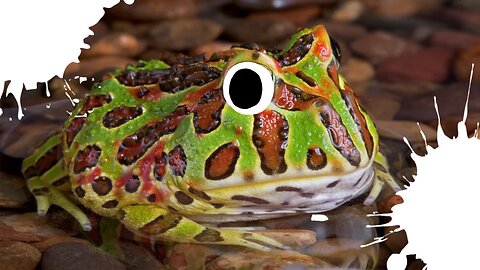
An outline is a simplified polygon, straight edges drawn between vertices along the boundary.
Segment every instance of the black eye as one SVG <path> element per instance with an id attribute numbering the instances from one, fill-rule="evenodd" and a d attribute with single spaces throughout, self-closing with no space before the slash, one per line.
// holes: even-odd
<path id="1" fill-rule="evenodd" d="M 267 108 L 273 98 L 274 86 L 273 79 L 270 70 L 259 64 L 251 62 L 241 62 L 233 66 L 227 71 L 223 83 L 223 94 L 228 105 L 238 112 L 244 114 L 255 114 L 259 113 Z"/>
<path id="2" fill-rule="evenodd" d="M 330 42 L 332 50 L 334 56 L 338 62 L 339 64 L 341 61 L 341 52 L 339 44 L 332 38 L 330 38 Z"/>

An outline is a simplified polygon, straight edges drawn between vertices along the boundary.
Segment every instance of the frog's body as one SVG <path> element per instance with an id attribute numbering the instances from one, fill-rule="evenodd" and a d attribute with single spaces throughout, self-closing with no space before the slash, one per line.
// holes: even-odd
<path id="1" fill-rule="evenodd" d="M 337 72 L 338 64 L 332 50 L 330 39 L 322 26 L 298 31 L 284 51 L 277 53 L 236 47 L 215 55 L 207 61 L 169 67 L 161 61 L 150 61 L 115 74 L 109 79 L 99 84 L 73 111 L 60 134 L 53 136 L 31 156 L 24 160 L 23 168 L 30 189 L 37 199 L 40 214 L 45 213 L 50 204 L 57 204 L 69 211 L 88 229 L 89 221 L 76 205 L 75 200 L 102 216 L 117 218 L 129 228 L 140 234 L 182 242 L 231 244 L 262 248 L 266 246 L 283 247 L 280 243 L 256 234 L 203 226 L 196 222 L 206 222 L 268 218 L 301 212 L 323 212 L 334 208 L 372 188 L 368 201 L 373 200 L 381 189 L 381 178 L 396 187 L 386 172 L 386 165 L 378 151 L 378 135 L 370 118 L 359 105 L 352 90 Z M 257 63 L 270 70 L 274 84 L 273 98 L 265 110 L 252 115 L 239 113 L 226 101 L 222 88 L 226 72 L 236 64 L 247 61 Z M 250 95 L 249 89 L 245 89 L 245 95 Z"/>

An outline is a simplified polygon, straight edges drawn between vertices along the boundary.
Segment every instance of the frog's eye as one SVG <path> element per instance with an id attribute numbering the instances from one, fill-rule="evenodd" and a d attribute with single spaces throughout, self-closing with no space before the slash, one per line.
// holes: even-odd
<path id="1" fill-rule="evenodd" d="M 223 85 L 223 94 L 227 104 L 233 108 L 236 111 L 243 114 L 256 114 L 261 112 L 266 109 L 271 102 L 274 92 L 274 79 L 269 69 L 259 64 L 251 62 L 241 62 L 231 67 L 227 72 L 224 78 Z"/>
<path id="2" fill-rule="evenodd" d="M 332 49 L 333 54 L 339 64 L 341 61 L 341 56 L 342 58 L 341 51 L 339 44 L 332 38 L 330 38 L 331 49 Z"/>

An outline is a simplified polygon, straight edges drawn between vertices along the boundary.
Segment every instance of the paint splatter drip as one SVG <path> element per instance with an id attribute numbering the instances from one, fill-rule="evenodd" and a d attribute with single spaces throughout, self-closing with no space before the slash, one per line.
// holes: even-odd
<path id="1" fill-rule="evenodd" d="M 413 176 L 415 180 L 408 189 L 396 193 L 404 198 L 404 203 L 393 207 L 392 220 L 387 226 L 398 224 L 407 232 L 409 244 L 399 254 L 394 254 L 388 259 L 387 267 L 391 270 L 405 269 L 407 261 L 406 255 L 415 254 L 425 262 L 429 269 L 473 269 L 478 267 L 478 251 L 476 247 L 480 241 L 480 232 L 477 230 L 480 226 L 477 207 L 480 188 L 479 160 L 480 144 L 478 122 L 476 132 L 472 137 L 468 136 L 465 122 L 468 114 L 468 99 L 470 92 L 473 70 L 473 64 L 469 89 L 463 119 L 458 125 L 458 137 L 452 139 L 446 136 L 441 126 L 438 106 L 435 99 L 435 107 L 438 117 L 437 140 L 439 146 L 435 149 L 426 144 L 427 155 L 419 156 L 412 150 L 411 156 L 417 167 L 417 175 Z M 422 135 L 426 142 L 425 134 L 421 131 Z M 406 139 L 406 143 L 410 146 Z"/>

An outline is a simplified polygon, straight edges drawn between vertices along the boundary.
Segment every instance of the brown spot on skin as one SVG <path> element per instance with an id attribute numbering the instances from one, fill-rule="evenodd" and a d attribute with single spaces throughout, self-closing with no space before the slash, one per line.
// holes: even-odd
<path id="1" fill-rule="evenodd" d="M 175 195 L 176 200 L 181 204 L 186 205 L 192 204 L 194 200 L 189 196 L 185 193 L 181 191 L 176 191 L 174 195 Z"/>
<path id="2" fill-rule="evenodd" d="M 315 104 L 319 111 L 319 115 L 323 124 L 327 130 L 330 136 L 330 139 L 333 145 L 347 160 L 352 166 L 358 167 L 360 162 L 360 153 L 356 147 L 355 147 L 345 126 L 343 125 L 342 120 L 338 113 L 335 111 L 330 102 L 320 97 L 315 103 Z"/>
<path id="3" fill-rule="evenodd" d="M 300 193 L 301 196 L 305 198 L 314 198 L 312 197 L 316 194 L 312 193 L 306 192 L 308 193 Z"/>
<path id="4" fill-rule="evenodd" d="M 300 61 L 308 52 L 312 46 L 314 39 L 314 35 L 311 33 L 299 37 L 296 42 L 292 46 L 289 50 L 282 54 L 276 55 L 274 57 L 279 63 L 281 67 L 292 65 Z"/>
<path id="5" fill-rule="evenodd" d="M 48 193 L 49 189 L 45 187 L 37 189 L 34 189 L 30 192 L 35 196 L 43 195 L 47 193 Z"/>
<path id="6" fill-rule="evenodd" d="M 288 124 L 286 119 L 280 114 L 274 111 L 266 110 L 254 116 L 254 126 L 252 139 L 256 147 L 261 160 L 261 168 L 265 174 L 271 175 L 283 173 L 288 169 L 284 159 L 285 150 L 288 142 Z"/>
<path id="7" fill-rule="evenodd" d="M 252 54 L 252 58 L 253 60 L 257 60 L 258 59 L 260 55 L 259 52 L 253 52 Z"/>
<path id="8" fill-rule="evenodd" d="M 208 228 L 207 228 L 201 232 L 194 237 L 194 240 L 205 243 L 206 242 L 219 242 L 224 241 L 224 240 L 219 231 Z"/>
<path id="9" fill-rule="evenodd" d="M 189 187 L 188 190 L 190 193 L 204 200 L 211 200 L 211 198 L 208 194 L 203 191 L 200 191 L 195 189 L 191 187 Z"/>
<path id="10" fill-rule="evenodd" d="M 168 157 L 166 153 L 162 151 L 155 154 L 155 160 L 153 172 L 155 180 L 162 181 L 166 172 L 167 159 Z"/>
<path id="11" fill-rule="evenodd" d="M 219 180 L 224 179 L 228 177 L 234 173 L 235 167 L 237 161 L 240 155 L 240 152 L 237 146 L 232 143 L 228 143 L 221 146 L 214 151 L 205 162 L 205 178 L 212 180 Z"/>
<path id="12" fill-rule="evenodd" d="M 303 190 L 297 187 L 285 186 L 284 186 L 280 186 L 275 189 L 276 192 L 300 192 Z"/>
<path id="13" fill-rule="evenodd" d="M 157 198 L 156 194 L 151 194 L 147 196 L 147 201 L 151 202 L 152 203 L 156 202 Z"/>
<path id="14" fill-rule="evenodd" d="M 138 176 L 136 175 L 131 175 L 131 176 L 127 181 L 125 184 L 124 188 L 126 192 L 133 193 L 135 193 L 138 189 L 141 183 L 141 182 Z"/>
<path id="15" fill-rule="evenodd" d="M 316 81 L 312 78 L 307 75 L 302 71 L 298 71 L 295 75 L 302 80 L 308 85 L 311 87 L 316 87 L 317 85 Z"/>
<path id="16" fill-rule="evenodd" d="M 157 85 L 140 85 L 142 86 L 134 87 L 129 87 L 128 90 L 132 96 L 133 96 L 137 99 L 144 100 L 152 101 L 153 102 L 157 101 L 161 96 L 162 98 L 162 91 L 161 91 L 159 86 Z"/>
<path id="17" fill-rule="evenodd" d="M 28 179 L 34 176 L 39 176 L 43 174 L 52 168 L 62 158 L 62 153 L 60 145 L 56 145 L 50 149 L 43 155 L 40 157 L 36 163 L 25 170 L 24 176 Z"/>
<path id="18" fill-rule="evenodd" d="M 99 158 L 101 154 L 101 150 L 98 146 L 94 145 L 89 145 L 82 150 L 78 151 L 74 163 L 74 173 L 78 174 L 84 171 L 88 168 L 91 168 L 97 165 L 98 161 Z"/>
<path id="19" fill-rule="evenodd" d="M 277 86 L 275 91 L 273 101 L 277 106 L 283 109 L 294 111 L 299 110 L 305 110 L 310 107 L 315 97 L 314 95 L 309 94 L 294 86 L 285 83 L 280 79 Z"/>
<path id="20" fill-rule="evenodd" d="M 222 94 L 221 89 L 215 89 L 205 93 L 198 101 L 198 102 L 189 109 L 194 113 L 194 117 L 193 121 L 196 133 L 199 134 L 203 134 L 208 133 L 216 129 L 220 125 L 221 119 L 221 110 L 223 109 L 225 102 Z"/>
<path id="21" fill-rule="evenodd" d="M 269 204 L 269 202 L 265 200 L 260 198 L 247 196 L 241 195 L 235 195 L 230 198 L 233 200 L 243 201 L 250 202 L 256 204 Z"/>
<path id="22" fill-rule="evenodd" d="M 108 128 L 113 128 L 118 127 L 139 116 L 143 113 L 143 110 L 141 106 L 131 107 L 122 105 L 112 110 L 105 114 L 103 118 L 103 125 Z"/>
<path id="23" fill-rule="evenodd" d="M 105 104 L 106 104 L 110 103 L 112 99 L 110 95 L 99 95 L 91 96 L 93 95 L 88 95 L 84 98 L 83 102 L 83 106 L 81 110 L 79 111 L 78 115 L 80 116 L 84 114 L 89 114 L 92 109 L 103 106 Z"/>
<path id="24" fill-rule="evenodd" d="M 79 198 L 83 198 L 85 196 L 86 192 L 81 186 L 79 186 L 75 188 L 75 192 L 76 194 Z"/>
<path id="25" fill-rule="evenodd" d="M 136 161 L 156 142 L 163 136 L 169 134 L 173 133 L 179 124 L 188 113 L 185 106 L 180 106 L 171 114 L 160 120 L 147 124 L 134 133 L 128 136 L 122 141 L 117 154 L 117 159 L 121 165 L 131 165 Z"/>
<path id="26" fill-rule="evenodd" d="M 181 145 L 178 145 L 170 151 L 168 155 L 169 157 L 169 165 L 173 175 L 177 176 L 181 176 L 183 177 L 185 173 L 187 165 L 187 158 Z"/>
<path id="27" fill-rule="evenodd" d="M 307 150 L 307 167 L 312 170 L 319 170 L 323 168 L 327 165 L 327 158 L 325 153 L 321 148 L 317 147 L 313 147 Z"/>
<path id="28" fill-rule="evenodd" d="M 212 206 L 217 209 L 222 208 L 224 205 L 225 204 L 217 203 L 211 203 Z"/>
<path id="29" fill-rule="evenodd" d="M 108 177 L 102 176 L 93 180 L 92 184 L 92 188 L 95 193 L 100 196 L 104 196 L 108 194 L 112 189 L 112 182 Z"/>
<path id="30" fill-rule="evenodd" d="M 101 206 L 104 208 L 108 209 L 115 208 L 118 204 L 119 202 L 116 200 L 110 200 L 106 202 Z"/>
<path id="31" fill-rule="evenodd" d="M 72 120 L 71 121 L 69 126 L 66 130 L 65 132 L 66 136 L 66 145 L 70 147 L 75 137 L 80 131 L 82 128 L 85 122 L 86 117 L 79 117 Z"/>
<path id="32" fill-rule="evenodd" d="M 63 185 L 69 182 L 69 176 L 65 176 L 61 178 L 52 183 L 52 186 L 58 187 Z"/>
<path id="33" fill-rule="evenodd" d="M 335 181 L 334 181 L 328 184 L 327 187 L 328 188 L 332 188 L 336 186 L 340 181 L 341 180 L 337 180 Z"/>
<path id="34" fill-rule="evenodd" d="M 175 227 L 179 224 L 183 217 L 175 214 L 170 214 L 172 215 L 163 216 L 159 216 L 155 219 L 138 230 L 141 230 L 139 231 L 148 235 L 157 235 L 162 234 Z"/>

